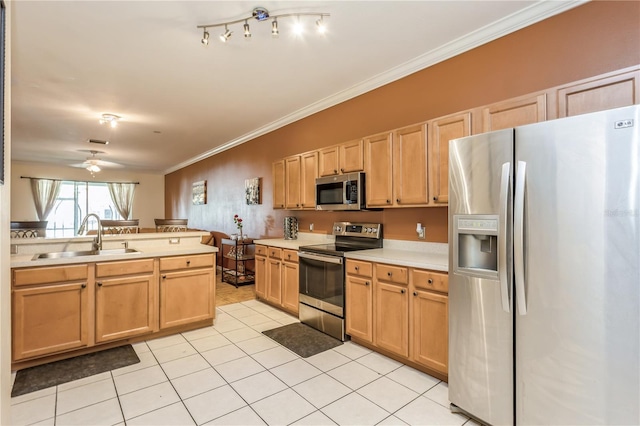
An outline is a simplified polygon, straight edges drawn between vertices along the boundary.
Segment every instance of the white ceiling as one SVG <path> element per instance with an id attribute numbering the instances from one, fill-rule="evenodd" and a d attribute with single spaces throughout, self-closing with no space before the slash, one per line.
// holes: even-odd
<path id="1" fill-rule="evenodd" d="M 581 3 L 573 1 L 262 1 L 258 3 L 237 1 L 12 1 L 12 159 L 66 165 L 82 163 L 92 148 L 106 152 L 97 157 L 137 171 L 167 173 L 404 76 Z M 321 37 L 313 30 L 315 18 L 303 18 L 309 29 L 302 37 L 291 36 L 292 19 L 279 19 L 281 37 L 272 40 L 270 22 L 249 21 L 253 35 L 250 42 L 243 40 L 241 23 L 233 26 L 234 36 L 224 45 L 217 40 L 221 28 L 212 29 L 210 46 L 201 45 L 202 31 L 197 26 L 248 17 L 255 6 L 266 7 L 271 13 L 326 12 L 328 33 Z M 117 129 L 97 123 L 102 112 L 123 116 Z M 88 143 L 88 139 L 109 139 L 110 145 L 98 146 Z"/>

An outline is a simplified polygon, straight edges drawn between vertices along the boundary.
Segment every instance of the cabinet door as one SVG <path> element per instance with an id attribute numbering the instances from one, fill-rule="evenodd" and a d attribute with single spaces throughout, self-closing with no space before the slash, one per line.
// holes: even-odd
<path id="1" fill-rule="evenodd" d="M 339 147 L 339 155 L 340 173 L 348 173 L 362 171 L 364 170 L 363 139 L 358 139 L 353 141 L 343 143 Z"/>
<path id="2" fill-rule="evenodd" d="M 198 269 L 167 273 L 161 273 L 160 286 L 160 328 L 162 329 L 209 319 L 213 319 L 215 307 L 215 276 L 212 268 Z"/>
<path id="3" fill-rule="evenodd" d="M 448 296 L 417 289 L 412 292 L 412 312 L 413 332 L 412 357 L 414 361 L 444 374 L 448 374 Z"/>
<path id="4" fill-rule="evenodd" d="M 409 300 L 406 286 L 391 284 L 386 282 L 376 281 L 375 322 L 374 343 L 381 348 L 402 356 L 408 357 L 409 353 L 408 347 L 409 319 Z"/>
<path id="5" fill-rule="evenodd" d="M 141 276 L 100 279 L 96 280 L 96 342 L 105 342 L 148 333 L 156 330 L 156 307 L 155 288 L 157 281 L 156 275 L 152 274 L 139 275 Z"/>
<path id="6" fill-rule="evenodd" d="M 640 100 L 640 71 L 634 70 L 617 74 L 613 73 L 593 79 L 584 80 L 558 90 L 558 117 L 564 117 L 571 116 L 638 104 Z"/>
<path id="7" fill-rule="evenodd" d="M 448 205 L 448 176 L 449 144 L 449 140 L 471 135 L 471 113 L 465 113 L 452 115 L 437 119 L 429 122 L 431 130 L 430 147 L 430 170 L 431 192 L 432 202 L 437 205 Z"/>
<path id="8" fill-rule="evenodd" d="M 373 292 L 371 283 L 371 279 L 351 276 L 346 276 L 346 304 L 345 308 L 346 314 L 346 333 L 352 337 L 358 338 L 368 342 L 373 342 L 373 316 L 372 312 L 373 306 Z"/>
<path id="9" fill-rule="evenodd" d="M 285 206 L 285 166 L 284 160 L 279 160 L 281 161 L 274 162 L 272 166 L 273 184 L 273 209 L 283 209 Z"/>
<path id="10" fill-rule="evenodd" d="M 256 256 L 255 261 L 255 288 L 256 294 L 259 298 L 266 299 L 267 291 L 267 281 L 268 277 L 267 272 L 267 258 L 263 256 Z"/>
<path id="11" fill-rule="evenodd" d="M 279 305 L 281 305 L 282 300 L 281 281 L 281 261 L 276 259 L 269 258 L 267 261 L 267 300 L 272 303 Z"/>
<path id="12" fill-rule="evenodd" d="M 318 173 L 320 177 L 326 176 L 330 176 L 339 174 L 339 153 L 340 151 L 338 146 L 334 146 L 326 148 L 319 151 L 319 167 Z"/>
<path id="13" fill-rule="evenodd" d="M 316 204 L 315 197 L 315 181 L 318 175 L 318 155 L 317 151 L 306 153 L 301 155 L 301 169 L 300 174 L 302 182 L 300 184 L 300 204 L 303 209 L 315 209 Z"/>
<path id="14" fill-rule="evenodd" d="M 395 131 L 393 138 L 393 177 L 395 202 L 398 206 L 415 205 L 424 205 L 429 202 L 427 169 L 428 161 L 426 124 L 407 127 Z"/>
<path id="15" fill-rule="evenodd" d="M 546 104 L 546 94 L 535 94 L 499 102 L 482 108 L 482 128 L 483 132 L 487 132 L 525 125 L 544 121 L 547 119 Z"/>
<path id="16" fill-rule="evenodd" d="M 290 209 L 295 209 L 300 208 L 301 200 L 300 201 L 301 187 L 301 161 L 300 156 L 293 156 L 284 159 L 285 173 L 285 208 Z"/>
<path id="17" fill-rule="evenodd" d="M 369 207 L 387 207 L 392 204 L 393 196 L 393 171 L 392 148 L 392 133 L 385 133 L 365 138 L 364 142 L 366 182 L 366 205 Z"/>
<path id="18" fill-rule="evenodd" d="M 77 282 L 13 290 L 12 322 L 13 361 L 87 346 L 89 333 L 89 301 L 87 285 L 87 281 Z"/>
<path id="19" fill-rule="evenodd" d="M 283 286 L 282 295 L 282 306 L 290 312 L 297 314 L 299 310 L 299 268 L 298 263 L 286 261 L 282 263 L 282 288 Z"/>

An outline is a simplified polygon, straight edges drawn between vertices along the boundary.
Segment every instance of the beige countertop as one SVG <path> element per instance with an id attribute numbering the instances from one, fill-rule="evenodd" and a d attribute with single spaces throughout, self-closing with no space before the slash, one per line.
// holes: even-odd
<path id="1" fill-rule="evenodd" d="M 397 240 L 383 240 L 383 248 L 349 252 L 345 253 L 346 258 L 418 268 L 426 269 L 444 272 L 448 272 L 448 243 L 432 243 Z M 295 240 L 273 239 L 256 240 L 254 243 L 286 249 L 298 250 L 300 246 L 333 242 L 333 237 L 324 235 L 324 239 L 317 235 L 310 238 L 306 235 Z"/>
<path id="2" fill-rule="evenodd" d="M 106 236 L 103 240 L 103 249 L 107 250 L 123 248 L 126 241 L 128 248 L 138 250 L 134 253 L 106 254 L 32 260 L 34 256 L 41 253 L 48 253 L 66 251 L 78 251 L 91 250 L 95 237 L 45 238 L 25 239 L 11 239 L 12 246 L 18 253 L 11 255 L 11 268 L 64 265 L 69 264 L 141 259 L 143 258 L 201 254 L 214 253 L 218 251 L 217 247 L 201 244 L 201 236 L 209 236 L 208 232 L 179 232 L 177 233 L 154 233 Z"/>

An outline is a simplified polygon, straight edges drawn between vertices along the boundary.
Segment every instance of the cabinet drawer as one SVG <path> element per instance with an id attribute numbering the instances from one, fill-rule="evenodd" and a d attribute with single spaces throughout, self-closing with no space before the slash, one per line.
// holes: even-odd
<path id="1" fill-rule="evenodd" d="M 293 250 L 289 250 L 285 249 L 283 252 L 283 258 L 285 261 L 292 262 L 298 262 L 298 252 Z"/>
<path id="2" fill-rule="evenodd" d="M 212 267 L 214 263 L 214 254 L 204 254 L 202 255 L 193 255 L 162 258 L 160 260 L 160 270 L 164 271 L 182 269 L 205 267 Z"/>
<path id="3" fill-rule="evenodd" d="M 408 272 L 407 268 L 403 267 L 394 266 L 381 264 L 376 264 L 376 276 L 378 280 L 401 284 L 408 284 Z"/>
<path id="4" fill-rule="evenodd" d="M 260 245 L 256 245 L 255 248 L 255 255 L 263 256 L 267 256 L 267 250 L 268 250 L 267 246 Z"/>
<path id="5" fill-rule="evenodd" d="M 268 250 L 268 256 L 272 259 L 282 259 L 282 254 L 283 250 L 279 248 L 271 247 L 269 247 Z"/>
<path id="6" fill-rule="evenodd" d="M 372 277 L 372 273 L 373 267 L 370 262 L 366 262 L 354 260 L 346 260 L 346 272 L 347 274 L 363 276 L 364 277 Z"/>
<path id="7" fill-rule="evenodd" d="M 446 293 L 448 293 L 448 276 L 447 274 L 424 270 L 415 269 L 411 271 L 411 280 L 414 286 L 418 288 Z"/>
<path id="8" fill-rule="evenodd" d="M 115 262 L 96 263 L 96 277 L 104 277 L 136 274 L 153 272 L 154 260 L 152 259 L 145 259 L 141 260 L 138 260 Z"/>
<path id="9" fill-rule="evenodd" d="M 18 269 L 13 271 L 13 283 L 17 286 L 63 282 L 86 280 L 88 276 L 88 269 L 86 265 L 70 265 L 66 266 L 30 268 L 26 269 Z"/>

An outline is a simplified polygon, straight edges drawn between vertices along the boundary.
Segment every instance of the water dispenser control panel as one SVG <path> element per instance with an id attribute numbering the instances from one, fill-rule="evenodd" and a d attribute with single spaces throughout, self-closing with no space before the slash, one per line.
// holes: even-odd
<path id="1" fill-rule="evenodd" d="M 498 215 L 454 215 L 454 236 L 453 240 L 454 248 L 454 272 L 480 278 L 498 279 L 498 235 L 499 219 Z"/>

